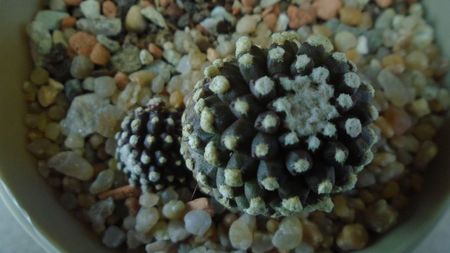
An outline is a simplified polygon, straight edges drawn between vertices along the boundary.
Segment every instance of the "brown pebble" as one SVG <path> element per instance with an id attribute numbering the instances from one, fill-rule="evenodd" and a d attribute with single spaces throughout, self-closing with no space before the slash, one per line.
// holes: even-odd
<path id="1" fill-rule="evenodd" d="M 378 5 L 383 8 L 389 7 L 393 2 L 392 0 L 375 0 L 375 1 L 377 4 Z"/>
<path id="2" fill-rule="evenodd" d="M 76 22 L 77 21 L 75 17 L 71 16 L 69 16 L 65 18 L 61 21 L 61 28 L 70 28 L 75 26 Z"/>
<path id="3" fill-rule="evenodd" d="M 203 210 L 207 212 L 212 216 L 214 215 L 214 210 L 211 204 L 207 198 L 197 198 L 199 199 L 195 199 L 187 203 L 189 210 Z"/>
<path id="4" fill-rule="evenodd" d="M 103 15 L 109 18 L 113 18 L 117 16 L 117 7 L 113 1 L 104 1 L 102 5 L 102 9 Z"/>
<path id="5" fill-rule="evenodd" d="M 98 65 L 103 65 L 101 66 L 107 65 L 107 64 L 110 60 L 111 56 L 110 52 L 102 45 L 99 43 L 97 43 L 94 47 L 90 55 L 90 60 L 94 63 Z"/>
<path id="6" fill-rule="evenodd" d="M 348 7 L 344 7 L 339 10 L 340 16 L 340 20 L 345 24 L 353 26 L 359 25 L 361 22 L 363 17 L 363 13 L 359 10 L 354 8 Z"/>
<path id="7" fill-rule="evenodd" d="M 232 213 L 229 213 L 225 215 L 223 219 L 223 222 L 225 226 L 231 226 L 232 223 L 238 218 L 236 214 Z"/>
<path id="8" fill-rule="evenodd" d="M 303 226 L 303 241 L 312 246 L 315 248 L 319 247 L 322 242 L 324 238 L 318 226 L 314 223 L 310 221 L 306 220 L 304 220 L 303 222 L 302 220 Z"/>
<path id="9" fill-rule="evenodd" d="M 321 18 L 322 19 L 328 20 L 334 18 L 337 14 L 342 5 L 342 4 L 341 0 L 316 0 L 313 5 L 316 9 L 317 13 L 317 16 Z"/>
<path id="10" fill-rule="evenodd" d="M 170 105 L 174 107 L 175 108 L 179 108 L 183 107 L 184 103 L 184 97 L 182 93 L 179 91 L 177 90 L 171 93 L 169 101 Z"/>
<path id="11" fill-rule="evenodd" d="M 183 14 L 183 10 L 174 2 L 171 2 L 164 10 L 164 14 L 165 14 L 170 17 L 174 17 L 178 18 L 179 17 Z"/>
<path id="12" fill-rule="evenodd" d="M 140 206 L 138 198 L 134 197 L 131 197 L 126 199 L 124 204 L 128 209 L 130 215 L 135 216 L 136 216 L 139 210 Z"/>
<path id="13" fill-rule="evenodd" d="M 277 23 L 277 21 L 278 17 L 273 13 L 270 13 L 263 17 L 264 24 L 265 23 L 270 30 L 274 31 L 276 27 Z"/>
<path id="14" fill-rule="evenodd" d="M 125 89 L 126 85 L 130 82 L 129 81 L 128 75 L 122 72 L 117 72 L 114 77 L 114 79 L 116 83 L 118 88 L 121 90 Z"/>
<path id="15" fill-rule="evenodd" d="M 149 52 L 156 58 L 160 58 L 162 57 L 162 53 L 163 53 L 161 49 L 155 44 L 153 43 L 149 43 L 148 48 Z"/>
<path id="16" fill-rule="evenodd" d="M 89 56 L 97 42 L 96 37 L 85 32 L 77 32 L 71 36 L 69 40 L 69 44 L 71 48 L 72 49 L 78 54 L 82 55 Z"/>
<path id="17" fill-rule="evenodd" d="M 141 193 L 141 192 L 138 188 L 131 186 L 130 187 L 129 185 L 118 188 L 99 194 L 98 197 L 101 200 L 111 197 L 116 200 L 120 200 L 133 197 L 138 197 Z"/>
<path id="18" fill-rule="evenodd" d="M 160 0 L 159 3 L 160 6 L 162 7 L 166 7 L 170 4 L 174 2 L 171 0 Z"/>
<path id="19" fill-rule="evenodd" d="M 392 127 L 394 131 L 395 135 L 400 135 L 404 134 L 407 130 L 411 128 L 413 124 L 412 120 L 408 113 L 404 110 L 403 109 L 392 106 L 382 114 L 386 120 Z"/>
<path id="20" fill-rule="evenodd" d="M 255 1 L 253 0 L 241 0 L 242 4 L 242 10 L 244 13 L 248 13 L 252 11 L 255 4 Z"/>
<path id="21" fill-rule="evenodd" d="M 339 247 L 340 248 L 344 250 L 358 250 L 364 248 L 367 244 L 369 237 L 368 233 L 364 226 L 360 224 L 347 224 L 349 225 L 345 225 L 338 237 L 336 241 L 336 242 Z"/>
<path id="22" fill-rule="evenodd" d="M 65 4 L 69 6 L 79 6 L 82 1 L 83 0 L 64 0 Z"/>
<path id="23" fill-rule="evenodd" d="M 308 4 L 305 4 L 300 7 L 294 6 L 296 5 L 291 5 L 288 7 L 287 14 L 289 18 L 289 27 L 292 29 L 297 29 L 304 25 L 313 23 L 316 19 L 316 9 L 312 6 Z"/>

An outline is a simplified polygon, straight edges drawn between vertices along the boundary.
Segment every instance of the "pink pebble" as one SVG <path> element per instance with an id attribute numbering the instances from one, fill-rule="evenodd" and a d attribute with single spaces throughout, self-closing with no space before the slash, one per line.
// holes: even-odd
<path id="1" fill-rule="evenodd" d="M 323 19 L 328 20 L 334 18 L 337 14 L 342 5 L 342 4 L 341 0 L 316 0 L 313 5 L 316 8 L 317 12 L 317 16 Z"/>

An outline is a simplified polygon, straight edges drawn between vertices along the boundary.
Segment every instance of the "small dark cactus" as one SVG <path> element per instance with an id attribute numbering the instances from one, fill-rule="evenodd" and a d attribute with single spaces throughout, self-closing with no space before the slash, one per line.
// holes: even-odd
<path id="1" fill-rule="evenodd" d="M 213 196 L 226 207 L 254 215 L 283 216 L 316 210 L 332 210 L 331 194 L 352 189 L 357 181 L 357 174 L 373 159 L 371 149 L 378 138 L 369 125 L 379 114 L 371 102 L 375 91 L 370 85 L 363 83 L 356 73 L 356 66 L 347 60 L 344 54 L 332 51 L 333 47 L 327 39 L 316 36 L 308 38 L 306 42 L 300 44 L 292 33 L 274 34 L 272 44 L 267 50 L 254 45 L 248 37 L 241 37 L 236 44 L 236 59 L 227 61 L 219 60 L 205 70 L 206 78 L 197 84 L 183 116 L 183 132 L 181 151 L 189 168 L 203 191 Z"/>
<path id="2" fill-rule="evenodd" d="M 140 186 L 145 190 L 160 190 L 169 186 L 178 186 L 189 185 L 191 176 L 184 164 L 183 158 L 179 152 L 180 147 L 181 123 L 181 117 L 182 111 L 168 108 L 162 100 L 158 99 L 154 99 L 145 107 L 140 107 L 136 109 L 124 119 L 121 125 L 121 131 L 116 134 L 117 147 L 116 152 L 116 158 L 118 162 L 118 167 L 122 172 L 126 174 L 131 185 Z"/>

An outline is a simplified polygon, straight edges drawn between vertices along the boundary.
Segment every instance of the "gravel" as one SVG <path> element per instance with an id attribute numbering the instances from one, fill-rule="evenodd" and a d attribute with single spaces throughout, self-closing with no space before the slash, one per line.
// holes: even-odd
<path id="1" fill-rule="evenodd" d="M 313 0 L 311 5 L 276 0 L 244 1 L 211 7 L 206 1 L 160 1 L 154 5 L 146 5 L 148 1 L 120 0 L 105 2 L 93 0 L 49 0 L 49 10 L 41 10 L 27 27 L 35 67 L 23 88 L 27 106 L 25 121 L 27 128 L 27 149 L 37 158 L 38 170 L 50 186 L 55 188 L 62 206 L 90 223 L 104 245 L 110 248 L 127 248 L 150 252 L 242 252 L 246 250 L 265 252 L 276 250 L 306 253 L 320 251 L 364 249 L 376 240 L 374 234 L 382 235 L 394 227 L 402 217 L 402 209 L 411 207 L 407 203 L 414 203 L 414 194 L 422 189 L 422 175 L 439 150 L 432 140 L 445 118 L 450 105 L 449 91 L 441 81 L 448 68 L 448 61 L 442 57 L 434 41 L 435 31 L 425 20 L 422 3 L 414 1 L 394 3 L 386 0 L 369 1 L 349 0 Z M 160 97 L 176 107 L 182 107 L 197 81 L 202 80 L 203 69 L 219 57 L 233 56 L 236 39 L 246 34 L 256 43 L 267 46 L 274 31 L 285 31 L 293 29 L 302 41 L 312 34 L 328 37 L 331 43 L 325 45 L 340 50 L 358 66 L 362 79 L 374 85 L 379 119 L 374 123 L 380 138 L 373 162 L 358 177 L 357 190 L 334 197 L 335 209 L 330 213 L 317 212 L 297 218 L 292 217 L 271 219 L 230 214 L 211 199 L 205 199 L 206 206 L 190 205 L 200 197 L 198 190 L 169 188 L 153 192 L 141 192 L 135 188 L 126 187 L 128 178 L 116 169 L 114 137 L 125 114 L 139 105 L 144 105 L 153 97 Z M 95 48 L 109 56 L 101 61 L 90 54 Z"/>

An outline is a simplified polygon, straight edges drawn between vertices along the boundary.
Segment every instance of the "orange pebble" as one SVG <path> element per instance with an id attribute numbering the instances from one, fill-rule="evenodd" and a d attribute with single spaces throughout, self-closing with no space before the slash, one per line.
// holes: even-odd
<path id="1" fill-rule="evenodd" d="M 207 198 L 198 198 L 187 203 L 188 208 L 191 210 L 203 210 L 207 212 L 212 216 L 214 213 L 214 209 L 211 204 L 208 200 Z"/>
<path id="2" fill-rule="evenodd" d="M 148 47 L 149 52 L 156 58 L 161 58 L 163 53 L 161 49 L 155 44 L 154 43 L 150 43 Z"/>
<path id="3" fill-rule="evenodd" d="M 127 185 L 122 187 L 110 190 L 111 191 L 104 192 L 98 195 L 99 200 L 103 200 L 111 197 L 116 200 L 122 200 L 128 198 L 137 197 L 141 194 L 140 190 L 132 186 Z"/>
<path id="4" fill-rule="evenodd" d="M 316 7 L 317 12 L 317 16 L 323 19 L 328 20 L 334 18 L 337 14 L 342 5 L 342 1 L 340 0 L 316 0 L 313 5 L 315 9 Z"/>
<path id="5" fill-rule="evenodd" d="M 65 4 L 69 6 L 79 6 L 82 0 L 64 0 Z"/>
<path id="6" fill-rule="evenodd" d="M 315 8 L 310 5 L 306 4 L 305 4 L 300 7 L 298 7 L 294 5 L 290 5 L 288 8 L 287 12 L 289 19 L 289 27 L 293 29 L 297 29 L 304 25 L 312 23 L 316 20 L 316 12 Z"/>
<path id="7" fill-rule="evenodd" d="M 277 21 L 277 17 L 274 13 L 270 13 L 265 16 L 264 16 L 263 20 L 264 22 L 270 30 L 274 31 L 275 27 L 276 29 Z"/>
<path id="8" fill-rule="evenodd" d="M 174 107 L 175 108 L 179 108 L 183 106 L 184 104 L 184 98 L 183 94 L 179 91 L 175 91 L 171 93 L 169 101 L 170 105 Z"/>
<path id="9" fill-rule="evenodd" d="M 243 0 L 241 1 L 242 3 L 242 8 L 243 12 L 247 13 L 251 11 L 252 11 L 253 7 L 254 7 L 255 1 L 253 0 Z"/>
<path id="10" fill-rule="evenodd" d="M 104 16 L 111 18 L 113 18 L 117 16 L 117 7 L 113 1 L 104 1 L 102 5 L 102 11 Z"/>
<path id="11" fill-rule="evenodd" d="M 380 7 L 385 8 L 390 6 L 393 2 L 392 0 L 375 0 L 375 1 Z"/>
<path id="12" fill-rule="evenodd" d="M 69 44 L 72 49 L 78 54 L 82 55 L 89 56 L 97 42 L 96 37 L 85 32 L 77 32 L 71 36 L 69 40 Z"/>
<path id="13" fill-rule="evenodd" d="M 111 55 L 109 51 L 102 45 L 99 43 L 97 43 L 94 47 L 90 55 L 90 60 L 94 63 L 98 65 L 105 65 L 110 61 Z"/>
<path id="14" fill-rule="evenodd" d="M 117 72 L 114 77 L 114 79 L 116 83 L 118 88 L 122 90 L 124 89 L 129 82 L 129 78 L 128 77 L 125 73 L 121 72 Z"/>
<path id="15" fill-rule="evenodd" d="M 63 28 L 67 28 L 74 27 L 76 23 L 76 21 L 77 21 L 75 17 L 70 16 L 65 18 L 61 21 L 61 27 Z"/>

